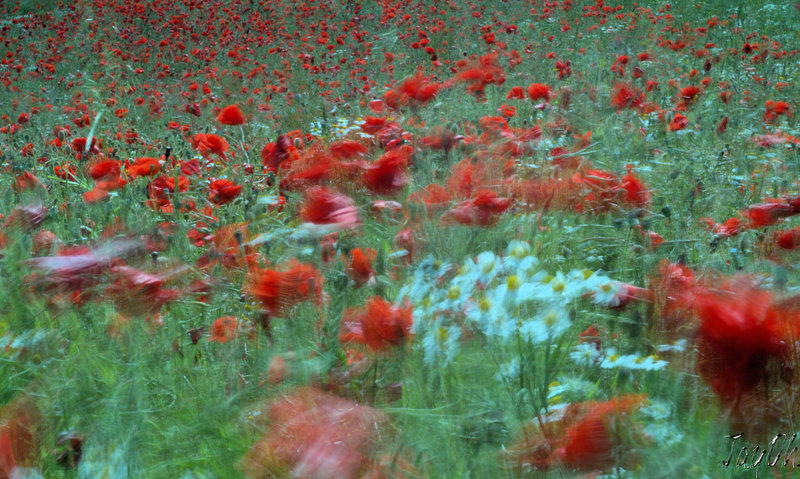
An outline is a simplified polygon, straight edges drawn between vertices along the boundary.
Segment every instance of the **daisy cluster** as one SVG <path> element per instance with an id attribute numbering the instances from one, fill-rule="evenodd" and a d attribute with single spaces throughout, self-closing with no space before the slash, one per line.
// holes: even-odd
<path id="1" fill-rule="evenodd" d="M 620 355 L 614 347 L 609 347 L 604 350 L 602 350 L 592 343 L 582 343 L 575 346 L 569 354 L 570 358 L 578 365 L 584 367 L 589 367 L 597 364 L 602 368 L 609 369 L 647 370 L 647 371 L 663 369 L 669 362 L 659 359 L 657 355 L 653 355 L 645 356 L 638 353 Z"/>
<path id="2" fill-rule="evenodd" d="M 463 331 L 474 331 L 489 339 L 503 344 L 521 339 L 531 344 L 554 343 L 568 331 L 572 324 L 569 314 L 577 300 L 585 297 L 601 304 L 612 304 L 619 283 L 610 279 L 604 273 L 588 270 L 550 273 L 544 270 L 527 242 L 514 240 L 501 256 L 488 251 L 466 259 L 461 265 L 447 265 L 428 259 L 414 272 L 411 281 L 400 290 L 396 301 L 410 300 L 414 305 L 415 332 L 424 350 L 426 363 L 430 364 L 441 361 L 445 364 L 452 360 L 458 351 Z"/>
<path id="3" fill-rule="evenodd" d="M 339 117 L 334 124 L 330 125 L 329 136 L 330 134 L 330 139 L 338 140 L 343 138 L 354 132 L 358 133 L 362 132 L 361 126 L 365 121 L 360 117 L 353 119 L 345 117 Z M 323 121 L 314 121 L 309 126 L 309 133 L 317 137 L 323 137 L 325 132 L 323 130 Z M 361 136 L 365 136 L 369 137 L 369 135 L 359 135 Z"/>

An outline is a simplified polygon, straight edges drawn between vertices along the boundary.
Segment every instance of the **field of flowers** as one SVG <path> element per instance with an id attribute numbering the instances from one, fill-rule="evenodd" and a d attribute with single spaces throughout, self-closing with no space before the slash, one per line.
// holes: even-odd
<path id="1" fill-rule="evenodd" d="M 795 477 L 800 425 L 800 222 L 800 125 L 797 120 L 800 4 L 702 0 L 677 2 L 488 0 L 181 0 L 5 1 L 0 9 L 0 478 L 518 478 L 522 477 L 649 478 Z"/>

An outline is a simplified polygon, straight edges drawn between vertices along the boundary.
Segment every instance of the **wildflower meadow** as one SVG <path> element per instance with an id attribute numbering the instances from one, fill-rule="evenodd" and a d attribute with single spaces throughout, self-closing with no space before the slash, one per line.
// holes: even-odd
<path id="1" fill-rule="evenodd" d="M 2 0 L 0 15 L 0 478 L 332 478 L 800 478 L 800 244 L 799 3 L 790 1 L 368 0 Z"/>

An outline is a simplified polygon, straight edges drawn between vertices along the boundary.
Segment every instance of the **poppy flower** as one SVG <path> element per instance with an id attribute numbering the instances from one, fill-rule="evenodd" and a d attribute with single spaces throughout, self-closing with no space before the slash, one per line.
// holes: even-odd
<path id="1" fill-rule="evenodd" d="M 263 167 L 276 171 L 281 167 L 286 167 L 299 158 L 299 155 L 296 148 L 289 137 L 285 135 L 279 135 L 274 143 L 269 143 L 264 146 L 260 153 Z"/>
<path id="2" fill-rule="evenodd" d="M 33 402 L 24 397 L 19 397 L 0 408 L 0 478 L 7 478 L 17 477 L 21 469 L 32 467 L 39 453 L 40 421 L 39 411 Z"/>
<path id="3" fill-rule="evenodd" d="M 793 208 L 787 204 L 775 202 L 765 203 L 752 205 L 740 213 L 749 220 L 749 228 L 758 228 L 773 225 L 783 218 L 793 214 Z"/>
<path id="4" fill-rule="evenodd" d="M 387 123 L 387 117 L 377 117 L 368 115 L 364 118 L 364 122 L 361 126 L 362 131 L 367 134 L 374 135 L 384 128 Z"/>
<path id="5" fill-rule="evenodd" d="M 235 316 L 225 316 L 216 319 L 211 326 L 211 336 L 208 341 L 224 343 L 232 340 L 236 338 L 239 323 Z"/>
<path id="6" fill-rule="evenodd" d="M 645 207 L 650 201 L 650 193 L 636 176 L 632 174 L 633 165 L 626 165 L 627 173 L 622 178 L 621 188 L 625 190 L 625 202 L 636 207 Z"/>
<path id="7" fill-rule="evenodd" d="M 595 471 L 608 469 L 622 462 L 626 468 L 635 465 L 635 458 L 631 451 L 634 445 L 627 442 L 626 435 L 638 433 L 638 439 L 642 440 L 647 438 L 633 418 L 632 413 L 644 404 L 646 399 L 645 395 L 623 395 L 604 402 L 589 401 L 570 404 L 566 407 L 534 421 L 524 427 L 517 439 L 510 444 L 505 454 L 507 458 L 520 469 L 532 467 L 545 470 L 559 465 L 583 471 Z"/>
<path id="8" fill-rule="evenodd" d="M 524 88 L 520 86 L 513 86 L 506 96 L 506 99 L 526 99 L 526 93 Z"/>
<path id="9" fill-rule="evenodd" d="M 343 314 L 340 327 L 339 340 L 342 343 L 354 342 L 366 345 L 371 351 L 382 351 L 391 346 L 397 346 L 410 338 L 413 325 L 412 310 L 410 306 L 404 308 L 395 306 L 378 296 L 374 296 L 368 300 L 367 304 L 361 308 L 348 310 Z"/>
<path id="10" fill-rule="evenodd" d="M 75 138 L 71 143 L 71 148 L 77 153 L 84 153 L 86 149 L 86 138 Z M 95 137 L 93 137 L 89 148 L 88 149 L 88 155 L 94 155 L 100 153 L 102 146 L 102 142 Z"/>
<path id="11" fill-rule="evenodd" d="M 689 122 L 687 117 L 680 113 L 675 113 L 673 118 L 668 125 L 669 131 L 678 131 L 683 129 L 687 127 Z"/>
<path id="12" fill-rule="evenodd" d="M 322 302 L 324 278 L 312 265 L 301 263 L 293 259 L 283 270 L 252 268 L 248 276 L 248 280 L 245 286 L 245 291 L 259 299 L 266 310 L 274 316 L 282 316 L 291 307 L 303 301 L 312 300 L 318 304 Z"/>
<path id="13" fill-rule="evenodd" d="M 680 89 L 680 98 L 686 102 L 686 103 L 690 103 L 694 101 L 698 96 L 701 92 L 701 89 L 695 85 L 690 85 Z"/>
<path id="14" fill-rule="evenodd" d="M 160 169 L 160 162 L 158 159 L 150 157 L 143 157 L 135 159 L 134 163 L 126 168 L 126 172 L 131 178 L 135 178 L 145 176 L 153 176 L 159 173 Z"/>
<path id="15" fill-rule="evenodd" d="M 789 230 L 775 231 L 775 241 L 778 246 L 783 249 L 792 250 L 800 248 L 800 227 L 795 227 Z"/>
<path id="16" fill-rule="evenodd" d="M 29 232 L 40 225 L 44 220 L 47 214 L 47 208 L 41 204 L 35 203 L 17 206 L 8 216 L 3 224 L 4 229 L 18 228 L 23 231 Z"/>
<path id="17" fill-rule="evenodd" d="M 360 157 L 366 154 L 368 150 L 367 146 L 360 142 L 349 140 L 341 140 L 330 145 L 329 148 L 331 154 L 338 158 L 345 159 L 350 159 Z"/>
<path id="18" fill-rule="evenodd" d="M 424 188 L 413 193 L 408 196 L 407 201 L 425 207 L 431 214 L 444 207 L 448 204 L 451 199 L 450 195 L 446 189 L 437 183 L 432 183 Z"/>
<path id="19" fill-rule="evenodd" d="M 222 124 L 231 126 L 244 124 L 246 121 L 245 115 L 237 105 L 230 105 L 223 108 L 220 112 L 217 117 L 217 121 Z"/>
<path id="20" fill-rule="evenodd" d="M 345 195 L 320 186 L 316 186 L 309 189 L 306 194 L 305 200 L 301 208 L 300 216 L 303 221 L 319 225 L 330 225 L 342 228 L 352 228 L 357 227 L 360 223 L 357 210 L 352 199 Z"/>
<path id="21" fill-rule="evenodd" d="M 549 85 L 540 83 L 534 83 L 529 86 L 527 91 L 529 96 L 533 101 L 542 100 L 549 101 L 551 96 L 552 92 Z"/>
<path id="22" fill-rule="evenodd" d="M 482 226 L 488 226 L 493 224 L 497 221 L 499 216 L 509 208 L 513 202 L 512 198 L 499 197 L 494 191 L 484 190 L 477 193 L 475 197 L 465 201 L 454 207 L 445 213 L 444 218 L 446 222 L 453 222 L 465 225 Z"/>
<path id="23" fill-rule="evenodd" d="M 733 217 L 727 220 L 723 223 L 719 224 L 708 218 L 701 218 L 701 221 L 705 222 L 709 230 L 720 238 L 725 238 L 738 235 L 742 229 L 741 218 Z"/>
<path id="24" fill-rule="evenodd" d="M 415 75 L 406 79 L 399 85 L 395 91 L 401 95 L 400 102 L 403 104 L 408 104 L 412 106 L 417 106 L 426 103 L 436 96 L 443 85 L 436 82 L 432 82 L 425 78 L 422 73 L 418 71 Z"/>
<path id="25" fill-rule="evenodd" d="M 631 108 L 643 111 L 647 110 L 647 105 L 644 93 L 640 90 L 631 86 L 621 81 L 620 83 L 616 84 L 612 90 L 611 106 L 616 108 L 618 112 L 626 108 Z"/>
<path id="26" fill-rule="evenodd" d="M 158 275 L 145 272 L 129 266 L 113 266 L 110 271 L 114 279 L 113 283 L 106 288 L 106 293 L 113 301 L 118 311 L 128 316 L 149 316 L 158 314 L 161 309 L 165 304 L 178 298 L 180 294 L 178 290 L 164 289 L 166 278 Z"/>
<path id="27" fill-rule="evenodd" d="M 757 286 L 751 278 L 737 277 L 720 284 L 706 286 L 702 284 L 693 286 L 683 297 L 685 303 L 695 314 L 699 321 L 697 345 L 698 351 L 698 369 L 701 377 L 711 384 L 712 388 L 724 402 L 737 412 L 743 400 L 748 398 L 760 384 L 768 384 L 773 370 L 769 364 L 773 362 L 782 363 L 788 359 L 788 319 L 777 305 L 770 292 Z"/>
<path id="28" fill-rule="evenodd" d="M 401 190 L 408 184 L 409 180 L 405 170 L 409 160 L 409 149 L 402 148 L 393 150 L 387 152 L 378 160 L 366 166 L 362 179 L 363 184 L 371 191 L 378 194 L 391 194 L 396 193 Z"/>
<path id="29" fill-rule="evenodd" d="M 781 115 L 792 116 L 792 109 L 790 104 L 784 101 L 767 100 L 765 107 L 765 111 L 763 119 L 765 123 L 771 124 L 775 122 Z"/>
<path id="30" fill-rule="evenodd" d="M 355 282 L 356 286 L 360 286 L 367 283 L 374 278 L 374 272 L 372 266 L 378 253 L 373 249 L 369 248 L 365 249 L 359 248 L 354 248 L 351 252 L 348 266 L 346 271 L 349 277 Z"/>
<path id="31" fill-rule="evenodd" d="M 205 157 L 211 154 L 217 155 L 224 160 L 226 157 L 225 153 L 229 150 L 229 145 L 225 139 L 215 134 L 208 134 L 198 133 L 191 140 L 191 145 Z"/>
<path id="32" fill-rule="evenodd" d="M 227 204 L 237 197 L 241 192 L 243 187 L 241 185 L 237 185 L 231 181 L 226 179 L 216 179 L 218 180 L 211 181 L 209 185 L 209 193 L 208 200 L 217 205 Z"/>
<path id="33" fill-rule="evenodd" d="M 310 388 L 303 388 L 272 402 L 269 407 L 267 416 L 269 420 L 267 431 L 247 453 L 238 466 L 248 478 L 278 477 L 287 475 L 291 477 L 313 478 L 334 477 L 344 479 L 361 479 L 371 466 L 371 452 L 387 419 L 383 413 L 375 409 Z"/>
<path id="34" fill-rule="evenodd" d="M 726 115 L 719 123 L 717 127 L 717 133 L 721 135 L 725 133 L 727 129 L 729 120 L 729 119 Z"/>
<path id="35" fill-rule="evenodd" d="M 602 470 L 613 466 L 617 460 L 614 453 L 623 443 L 623 434 L 629 431 L 634 424 L 630 416 L 633 411 L 644 403 L 646 397 L 642 395 L 625 395 L 605 402 L 588 405 L 588 410 L 577 422 L 566 429 L 562 441 L 562 445 L 555 452 L 558 461 L 580 470 Z"/>

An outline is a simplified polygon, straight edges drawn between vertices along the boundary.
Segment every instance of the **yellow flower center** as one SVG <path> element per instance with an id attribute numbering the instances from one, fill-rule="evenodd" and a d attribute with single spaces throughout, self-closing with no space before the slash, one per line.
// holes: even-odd
<path id="1" fill-rule="evenodd" d="M 491 307 L 491 302 L 485 297 L 480 300 L 479 305 L 481 311 L 485 313 L 486 312 L 488 312 Z"/>
<path id="2" fill-rule="evenodd" d="M 451 286 L 448 291 L 448 298 L 452 300 L 454 300 L 458 299 L 461 293 L 460 287 L 458 286 Z"/>
<path id="3" fill-rule="evenodd" d="M 521 283 L 520 279 L 515 275 L 510 275 L 506 280 L 506 284 L 509 289 L 514 290 L 520 287 Z"/>

